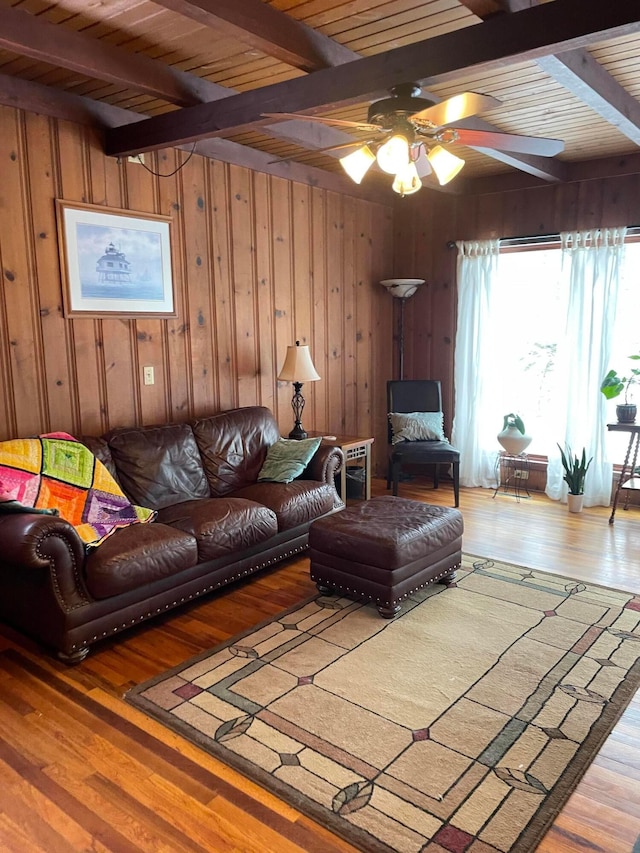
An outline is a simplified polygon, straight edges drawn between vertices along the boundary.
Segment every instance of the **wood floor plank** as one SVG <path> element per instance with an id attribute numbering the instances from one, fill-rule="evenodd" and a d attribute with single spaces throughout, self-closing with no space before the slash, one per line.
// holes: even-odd
<path id="1" fill-rule="evenodd" d="M 30 764 L 16 750 L 0 740 L 0 766 L 5 766 L 6 770 L 2 777 L 8 782 L 3 786 L 3 809 L 9 813 L 12 820 L 28 831 L 29 837 L 49 851 L 64 853 L 93 848 L 96 840 L 108 851 L 127 853 L 136 849 L 112 827 L 80 802 L 74 794 L 66 791 L 47 775 L 43 769 Z M 13 776 L 15 786 L 10 785 Z"/>
<path id="2" fill-rule="evenodd" d="M 583 796 L 609 808 L 616 809 L 620 807 L 627 813 L 635 818 L 640 818 L 640 801 L 637 782 L 621 774 L 592 765 L 585 777 L 582 787 Z"/>
<path id="3" fill-rule="evenodd" d="M 125 690 L 214 646 L 293 605 L 316 591 L 309 578 L 307 557 L 301 556 L 96 646 L 86 660 L 76 667 L 65 667 L 34 642 L 5 626 L 0 632 L 0 775 L 11 780 L 0 795 L 0 851 L 63 853 L 67 850 L 118 851 L 237 853 L 355 853 L 355 848 L 251 781 L 123 701 Z M 577 516 L 539 494 L 522 501 L 480 489 L 461 489 L 461 508 L 465 521 L 464 550 L 479 557 L 499 559 L 640 594 L 640 508 L 618 513 L 614 525 L 608 525 L 608 508 L 589 508 Z M 637 694 L 539 848 L 537 853 L 632 853 L 640 828 L 640 698 Z M 451 507 L 453 490 L 446 482 L 435 492 L 429 479 L 416 478 L 399 484 L 401 496 Z M 386 494 L 383 481 L 373 481 L 374 494 Z"/>
<path id="4" fill-rule="evenodd" d="M 170 827 L 161 824 L 153 813 L 148 814 L 134 802 L 128 802 L 120 788 L 115 796 L 113 790 L 109 789 L 106 796 L 100 785 L 101 778 L 99 774 L 89 774 L 82 782 L 65 767 L 60 765 L 53 765 L 47 768 L 46 772 L 61 787 L 81 800 L 92 811 L 99 814 L 138 850 L 155 850 L 159 853 L 191 853 L 192 848 Z"/>
<path id="5" fill-rule="evenodd" d="M 612 850 L 631 850 L 640 833 L 640 818 L 635 818 L 625 812 L 625 821 L 619 821 L 620 808 L 599 803 L 594 809 L 595 801 L 585 794 L 577 790 L 571 799 L 572 810 L 571 817 L 582 829 L 583 835 L 586 830 L 593 832 L 596 837 L 606 836 Z"/>
<path id="6" fill-rule="evenodd" d="M 163 725 L 150 718 L 141 719 L 144 715 L 134 707 L 126 704 L 100 691 L 91 695 L 95 700 L 110 708 L 134 724 L 144 725 L 150 734 L 163 740 L 165 744 L 189 760 L 196 762 L 223 781 L 240 790 L 256 801 L 292 823 L 298 818 L 299 814 L 296 810 L 279 799 L 260 786 L 240 774 L 229 766 L 224 764 L 177 734 L 167 731 Z"/>
<path id="7" fill-rule="evenodd" d="M 28 818 L 26 827 L 21 827 L 15 822 L 14 817 L 10 817 L 5 811 L 0 811 L 0 849 L 5 853 L 41 853 L 50 853 L 50 851 L 36 842 L 31 826 L 31 820 Z M 15 810 L 15 802 L 7 799 L 5 809 Z"/>
<path id="8" fill-rule="evenodd" d="M 169 788 L 168 797 L 161 797 L 162 788 L 168 789 L 166 785 L 160 787 L 153 778 L 144 780 L 136 785 L 135 779 L 124 780 L 120 777 L 113 779 L 95 773 L 88 781 L 96 797 L 96 802 L 114 805 L 131 820 L 135 816 L 136 823 L 144 825 L 146 832 L 136 831 L 134 836 L 139 849 L 169 853 L 208 853 L 212 848 L 232 852 L 233 848 L 219 831 L 219 825 L 209 810 L 203 807 L 194 810 L 193 801 L 185 808 L 186 794 L 176 797 L 176 788 Z"/>

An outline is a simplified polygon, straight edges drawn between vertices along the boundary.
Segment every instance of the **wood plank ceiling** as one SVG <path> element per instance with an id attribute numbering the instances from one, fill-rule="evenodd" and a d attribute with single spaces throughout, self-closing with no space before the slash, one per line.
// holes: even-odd
<path id="1" fill-rule="evenodd" d="M 449 186 L 458 193 L 488 180 L 524 173 L 529 183 L 640 171 L 640 9 L 636 0 L 439 0 L 113 0 L 0 0 L 0 103 L 95 126 L 104 132 L 105 152 L 115 156 L 175 146 L 293 178 L 352 191 L 355 187 L 339 168 L 337 153 L 318 151 L 358 136 L 328 125 L 302 120 L 275 123 L 262 117 L 262 112 L 296 112 L 364 121 L 369 103 L 388 94 L 389 87 L 409 80 L 421 83 L 424 96 L 437 102 L 463 91 L 482 92 L 502 102 L 488 113 L 457 122 L 457 126 L 563 139 L 565 151 L 553 158 L 466 148 L 456 151 L 467 160 L 462 176 Z M 371 187 L 389 187 L 373 175 Z"/>

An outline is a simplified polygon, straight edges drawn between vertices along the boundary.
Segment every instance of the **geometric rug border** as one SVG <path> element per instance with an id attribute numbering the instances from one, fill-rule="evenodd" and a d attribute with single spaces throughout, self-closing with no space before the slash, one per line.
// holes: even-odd
<path id="1" fill-rule="evenodd" d="M 229 646 L 236 644 L 245 637 L 324 596 L 316 593 L 236 634 L 225 641 L 129 689 L 122 697 L 132 705 L 222 762 L 231 767 L 351 844 L 359 847 L 366 853 L 397 853 L 397 848 L 391 847 L 355 826 L 349 824 L 303 794 L 299 794 L 288 785 L 250 761 L 221 747 L 215 741 L 140 694 L 159 683 Z M 624 679 L 614 691 L 595 728 L 591 730 L 549 794 L 511 847 L 508 853 L 532 853 L 549 830 L 564 806 L 613 730 L 640 686 L 640 657 L 628 670 Z M 474 561 L 491 561 L 555 578 L 572 580 L 590 587 L 632 595 L 637 595 L 628 590 L 573 578 L 569 574 L 551 572 L 518 564 L 503 558 L 482 557 L 464 552 L 463 558 Z"/>
<path id="2" fill-rule="evenodd" d="M 565 772 L 543 805 L 551 812 L 550 816 L 536 813 L 524 830 L 518 841 L 509 853 L 532 853 L 550 828 L 573 792 L 591 765 L 625 711 L 634 695 L 640 687 L 640 658 L 629 670 L 625 679 L 614 692 L 610 703 L 601 716 L 602 732 L 592 730 L 582 743 L 582 747 L 568 765 Z"/>
<path id="3" fill-rule="evenodd" d="M 325 808 L 304 796 L 296 796 L 287 785 L 249 761 L 222 748 L 214 741 L 184 721 L 178 720 L 171 714 L 139 694 L 158 683 L 207 658 L 213 653 L 234 644 L 243 638 L 322 596 L 316 593 L 238 633 L 222 643 L 181 663 L 146 681 L 129 689 L 124 695 L 125 700 L 157 721 L 168 726 L 171 731 L 197 746 L 215 758 L 261 786 L 269 793 L 279 798 L 354 846 L 358 846 L 366 853 L 398 853 L 394 849 L 374 839 L 367 833 L 355 827 L 349 827 L 349 833 L 344 833 L 344 821 L 327 813 Z"/>

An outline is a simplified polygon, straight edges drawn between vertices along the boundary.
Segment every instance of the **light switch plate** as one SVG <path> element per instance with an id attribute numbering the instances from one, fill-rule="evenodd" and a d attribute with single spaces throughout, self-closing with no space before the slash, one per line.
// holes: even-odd
<path id="1" fill-rule="evenodd" d="M 154 366 L 145 366 L 143 369 L 144 385 L 153 385 L 155 380 L 154 379 Z"/>

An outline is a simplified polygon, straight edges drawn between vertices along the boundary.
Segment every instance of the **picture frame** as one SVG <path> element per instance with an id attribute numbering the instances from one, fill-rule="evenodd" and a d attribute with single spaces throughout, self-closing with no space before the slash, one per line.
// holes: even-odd
<path id="1" fill-rule="evenodd" d="M 63 287 L 63 311 L 65 317 L 110 317 L 127 318 L 176 316 L 171 257 L 171 217 L 56 199 L 56 208 L 61 271 Z"/>

